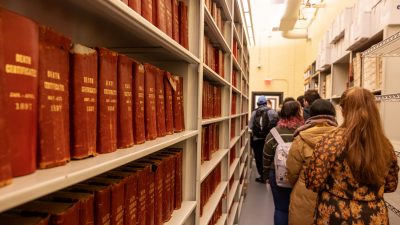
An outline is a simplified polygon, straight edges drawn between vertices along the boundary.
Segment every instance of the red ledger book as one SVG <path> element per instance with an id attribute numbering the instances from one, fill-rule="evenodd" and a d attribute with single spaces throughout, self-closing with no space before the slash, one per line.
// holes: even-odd
<path id="1" fill-rule="evenodd" d="M 146 123 L 145 127 L 146 135 L 146 140 L 153 140 L 158 137 L 157 136 L 156 113 L 156 96 L 155 85 L 156 71 L 156 67 L 153 66 L 149 64 L 144 64 L 145 70 L 145 83 L 144 87 L 145 99 L 145 119 Z"/>
<path id="2" fill-rule="evenodd" d="M 144 88 L 145 72 L 144 67 L 141 63 L 133 62 L 133 107 L 133 115 L 134 113 L 133 122 L 133 126 L 134 140 L 136 144 L 141 144 L 145 142 L 145 93 Z"/>

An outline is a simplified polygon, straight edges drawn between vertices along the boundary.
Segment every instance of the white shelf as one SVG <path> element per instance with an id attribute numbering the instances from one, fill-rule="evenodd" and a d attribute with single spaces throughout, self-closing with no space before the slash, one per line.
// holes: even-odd
<path id="1" fill-rule="evenodd" d="M 230 86 L 230 83 L 214 71 L 208 66 L 207 65 L 203 63 L 203 71 L 204 77 L 208 80 L 214 81 L 226 86 Z"/>
<path id="2" fill-rule="evenodd" d="M 242 49 L 242 45 L 243 46 L 241 41 L 239 37 L 238 31 L 237 30 L 235 22 L 233 28 L 234 40 L 235 38 L 238 44 L 239 49 Z"/>
<path id="3" fill-rule="evenodd" d="M 232 177 L 236 169 L 239 164 L 239 158 L 235 158 L 234 162 L 229 166 L 229 175 L 228 179 L 229 181 Z"/>
<path id="4" fill-rule="evenodd" d="M 232 15 L 230 9 L 229 11 L 229 6 L 227 4 L 226 0 L 216 0 L 216 2 L 218 2 L 221 7 L 223 12 L 224 12 L 226 20 L 228 21 L 232 21 Z"/>
<path id="5" fill-rule="evenodd" d="M 239 180 L 240 178 L 241 177 L 243 173 L 245 168 L 244 167 L 244 163 L 242 163 L 240 162 L 239 176 Z"/>
<path id="6" fill-rule="evenodd" d="M 241 131 L 239 136 L 242 136 L 246 131 L 247 127 Z M 243 115 L 243 114 L 242 113 L 242 115 Z"/>
<path id="7" fill-rule="evenodd" d="M 228 218 L 228 223 L 226 224 L 230 225 L 233 225 L 234 223 L 235 218 L 238 210 L 239 203 L 237 202 L 235 202 L 232 207 L 231 213 L 230 214 Z"/>
<path id="8" fill-rule="evenodd" d="M 248 100 L 248 96 L 243 93 L 242 92 L 242 96 L 246 99 Z"/>
<path id="9" fill-rule="evenodd" d="M 238 113 L 230 116 L 232 118 L 236 118 L 241 116 L 243 114 Z"/>
<path id="10" fill-rule="evenodd" d="M 246 147 L 248 143 L 248 139 L 249 140 L 247 137 L 245 140 L 245 143 L 243 147 L 241 147 L 240 152 L 240 156 L 238 157 L 241 157 L 243 153 L 244 152 Z"/>
<path id="11" fill-rule="evenodd" d="M 227 214 L 225 213 L 220 216 L 222 217 L 220 217 L 215 225 L 224 225 L 227 219 Z"/>
<path id="12" fill-rule="evenodd" d="M 237 60 L 233 54 L 232 53 L 232 57 L 233 65 L 234 67 L 237 71 L 242 72 L 242 70 Z M 239 55 L 238 57 L 240 57 Z"/>
<path id="13" fill-rule="evenodd" d="M 198 130 L 192 131 L 191 130 L 162 137 L 152 141 L 147 141 L 143 144 L 134 146 L 127 149 L 120 149 L 115 152 L 106 154 L 101 154 L 95 157 L 81 160 L 72 161 L 65 165 L 49 169 L 39 170 L 32 174 L 16 178 L 14 178 L 12 184 L 4 187 L 0 189 L 0 211 L 3 211 L 47 194 L 69 186 L 97 175 L 120 166 L 177 143 L 195 136 L 198 134 Z"/>
<path id="14" fill-rule="evenodd" d="M 384 195 L 384 199 L 387 205 L 388 205 L 388 209 L 390 210 L 400 217 L 400 195 L 398 191 L 390 193 L 385 193 Z"/>
<path id="15" fill-rule="evenodd" d="M 222 116 L 224 117 L 220 117 L 208 119 L 203 119 L 202 121 L 202 125 L 204 125 L 220 122 L 226 120 L 227 120 L 231 117 L 227 116 Z"/>
<path id="16" fill-rule="evenodd" d="M 232 204 L 234 200 L 235 194 L 237 190 L 239 185 L 239 181 L 237 180 L 235 180 L 230 188 L 228 196 L 228 210 Z"/>
<path id="17" fill-rule="evenodd" d="M 396 57 L 400 56 L 400 32 L 397 33 L 393 35 L 374 45 L 362 53 L 362 57 L 366 57 L 389 56 L 396 56 Z"/>
<path id="18" fill-rule="evenodd" d="M 241 212 L 244 200 L 244 198 L 242 195 L 239 201 L 238 212 L 238 219 L 240 216 Z"/>
<path id="19" fill-rule="evenodd" d="M 232 85 L 232 90 L 236 92 L 240 95 L 241 93 L 239 89 Z"/>
<path id="20" fill-rule="evenodd" d="M 210 39 L 214 42 L 216 42 L 225 53 L 230 53 L 230 49 L 223 35 L 216 24 L 209 11 L 206 6 L 205 8 L 204 6 L 204 18 L 205 22 L 208 26 L 206 27 L 210 28 L 207 30 L 210 32 L 206 32 L 209 39 Z"/>
<path id="21" fill-rule="evenodd" d="M 230 140 L 230 145 L 229 149 L 230 149 L 237 143 L 240 138 L 240 136 L 235 136 L 234 138 Z"/>
<path id="22" fill-rule="evenodd" d="M 193 211 L 195 208 L 197 203 L 194 201 L 183 201 L 180 209 L 178 210 L 174 210 L 172 216 L 172 218 L 167 222 L 163 224 L 165 225 L 181 225 L 185 223 L 187 219 Z"/>
<path id="23" fill-rule="evenodd" d="M 221 161 L 227 154 L 229 151 L 229 149 L 221 149 L 211 155 L 211 160 L 209 161 L 204 161 L 200 169 L 200 182 L 202 182 L 212 171 Z"/>
<path id="24" fill-rule="evenodd" d="M 215 191 L 211 196 L 208 201 L 206 205 L 205 203 L 203 210 L 203 214 L 200 218 L 200 225 L 207 225 L 209 222 L 212 216 L 226 189 L 228 182 L 224 181 L 226 182 L 221 182 L 217 187 Z"/>

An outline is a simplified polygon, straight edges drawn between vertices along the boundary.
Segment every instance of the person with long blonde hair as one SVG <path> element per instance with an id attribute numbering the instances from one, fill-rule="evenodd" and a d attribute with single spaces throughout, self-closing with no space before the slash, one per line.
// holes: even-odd
<path id="1" fill-rule="evenodd" d="M 392 145 L 384 133 L 378 109 L 376 104 L 374 95 L 366 89 L 356 87 L 346 90 L 342 95 L 340 101 L 344 121 L 341 126 L 324 136 L 316 146 L 312 156 L 305 169 L 305 179 L 306 187 L 318 193 L 318 198 L 314 218 L 314 224 L 375 224 L 384 225 L 389 224 L 388 213 L 383 197 L 383 192 L 392 192 L 396 190 L 398 183 L 398 175 L 399 169 L 396 156 Z"/>

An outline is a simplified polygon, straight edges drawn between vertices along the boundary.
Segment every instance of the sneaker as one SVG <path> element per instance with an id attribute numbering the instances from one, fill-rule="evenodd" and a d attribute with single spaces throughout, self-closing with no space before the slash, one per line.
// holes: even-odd
<path id="1" fill-rule="evenodd" d="M 261 183 L 265 184 L 267 182 L 265 180 L 260 177 L 258 178 L 256 178 L 255 181 Z"/>

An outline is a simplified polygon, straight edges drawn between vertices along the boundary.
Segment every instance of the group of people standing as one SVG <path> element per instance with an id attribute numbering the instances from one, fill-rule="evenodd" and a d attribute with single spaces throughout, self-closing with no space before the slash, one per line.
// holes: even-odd
<path id="1" fill-rule="evenodd" d="M 272 124 L 266 129 L 275 129 L 284 142 L 292 142 L 286 161 L 287 178 L 292 187 L 282 187 L 277 184 L 274 164 L 275 154 L 278 142 L 270 131 L 265 137 L 258 137 L 253 134 L 251 145 L 253 149 L 257 170 L 260 175 L 255 181 L 270 185 L 275 207 L 274 220 L 274 225 L 343 224 L 375 224 L 384 225 L 389 224 L 388 213 L 383 197 L 383 193 L 395 191 L 397 187 L 399 169 L 396 156 L 392 145 L 385 135 L 374 95 L 368 90 L 356 87 L 347 90 L 341 95 L 340 104 L 344 120 L 339 127 L 336 120 L 336 111 L 331 102 L 321 99 L 316 90 L 309 90 L 304 93 L 304 103 L 300 96 L 297 100 L 287 97 L 278 113 L 269 107 L 264 96 L 258 99 L 258 108 L 263 107 L 268 108 L 268 119 Z M 249 124 L 250 129 L 254 129 L 257 108 L 252 114 Z"/>

